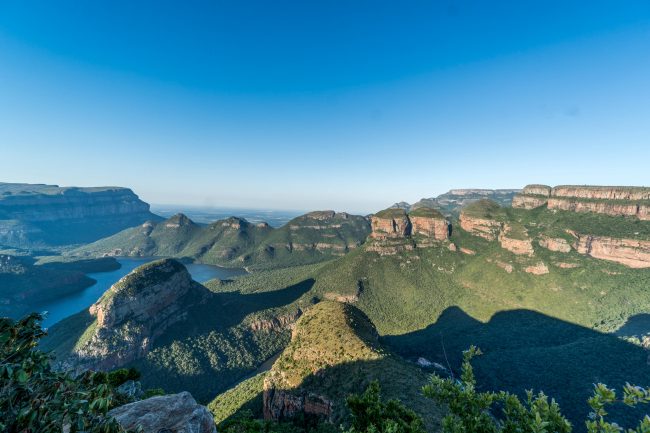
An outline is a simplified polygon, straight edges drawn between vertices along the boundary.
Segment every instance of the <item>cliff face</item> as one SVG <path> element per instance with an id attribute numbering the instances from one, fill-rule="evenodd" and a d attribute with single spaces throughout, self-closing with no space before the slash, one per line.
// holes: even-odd
<path id="1" fill-rule="evenodd" d="M 63 187 L 47 185 L 15 184 L 0 183 L 0 243 L 11 246 L 26 247 L 37 245 L 59 245 L 88 242 L 110 235 L 126 228 L 143 223 L 145 220 L 158 218 L 149 211 L 149 205 L 141 200 L 130 189 L 115 187 L 89 188 Z"/>
<path id="2" fill-rule="evenodd" d="M 96 318 L 95 322 L 85 333 L 85 339 L 78 343 L 74 351 L 80 364 L 92 368 L 110 369 L 119 367 L 143 356 L 149 351 L 153 342 L 173 324 L 185 319 L 188 306 L 200 302 L 206 294 L 192 280 L 188 272 L 181 263 L 171 259 L 165 259 L 142 266 L 115 283 L 95 304 L 89 308 L 90 314 Z"/>
<path id="3" fill-rule="evenodd" d="M 557 186 L 553 188 L 541 185 L 527 185 L 522 192 L 513 199 L 513 207 L 517 208 L 532 209 L 546 205 L 549 209 L 553 209 L 576 212 L 591 212 L 617 216 L 632 216 L 644 220 L 650 220 L 650 188 L 644 187 L 619 187 L 597 186 Z"/>
<path id="4" fill-rule="evenodd" d="M 501 222 L 494 220 L 469 216 L 462 213 L 459 220 L 460 227 L 464 230 L 472 234 L 488 240 L 495 240 L 498 236 L 503 225 Z"/>
<path id="5" fill-rule="evenodd" d="M 534 252 L 531 239 L 528 236 L 524 229 L 520 229 L 520 233 L 516 236 L 513 235 L 513 227 L 509 224 L 505 224 L 502 231 L 498 234 L 498 239 L 502 248 L 510 251 L 515 254 L 532 256 Z"/>
<path id="6" fill-rule="evenodd" d="M 419 208 L 408 213 L 400 208 L 390 208 L 371 216 L 371 229 L 370 240 L 367 250 L 377 252 L 382 255 L 391 255 L 403 251 L 411 250 L 417 247 L 427 247 L 432 246 L 434 242 L 448 240 L 451 225 L 440 212 L 430 208 Z"/>
<path id="7" fill-rule="evenodd" d="M 571 234 L 575 237 L 575 241 L 573 245 L 577 252 L 596 258 L 616 262 L 632 268 L 650 268 L 650 241 L 646 241 L 630 239 L 617 239 L 609 237 L 582 235 L 572 232 Z"/>
<path id="8" fill-rule="evenodd" d="M 371 237 L 375 239 L 396 238 L 400 238 L 408 236 L 411 234 L 411 223 L 406 213 L 403 209 L 396 208 L 380 212 L 375 215 L 371 216 Z"/>

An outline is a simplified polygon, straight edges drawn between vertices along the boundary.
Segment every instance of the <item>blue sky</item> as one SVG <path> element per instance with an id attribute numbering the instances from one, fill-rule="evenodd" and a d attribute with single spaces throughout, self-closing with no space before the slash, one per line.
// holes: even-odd
<path id="1" fill-rule="evenodd" d="M 5 1 L 0 1 L 0 180 L 68 185 L 128 185 L 148 202 L 277 209 L 333 209 L 360 212 L 375 211 L 400 200 L 413 201 L 460 187 L 508 188 L 533 183 L 650 185 L 650 3 L 646 1 L 530 1 L 494 2 L 449 0 L 432 2 L 332 1 L 212 1 L 208 2 L 126 1 Z"/>

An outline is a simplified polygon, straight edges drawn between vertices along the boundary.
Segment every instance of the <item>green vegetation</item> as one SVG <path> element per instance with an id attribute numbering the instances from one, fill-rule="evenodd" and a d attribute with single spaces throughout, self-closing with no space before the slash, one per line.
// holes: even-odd
<path id="1" fill-rule="evenodd" d="M 361 395 L 353 394 L 347 398 L 346 403 L 351 415 L 351 427 L 346 433 L 425 433 L 423 420 L 413 411 L 407 408 L 398 400 L 390 400 L 384 403 L 381 399 L 379 382 L 373 381 Z"/>
<path id="2" fill-rule="evenodd" d="M 215 422 L 219 427 L 222 422 L 227 422 L 236 414 L 240 414 L 248 410 L 254 418 L 261 418 L 262 414 L 262 397 L 264 380 L 267 374 L 266 372 L 262 372 L 244 380 L 239 383 L 234 387 L 220 394 L 207 405 L 208 408 L 214 416 Z"/>
<path id="3" fill-rule="evenodd" d="M 341 255 L 363 243 L 370 231 L 369 222 L 363 217 L 326 211 L 311 213 L 295 218 L 281 228 L 275 229 L 265 224 L 252 224 L 242 219 L 233 217 L 215 222 L 207 226 L 197 225 L 184 215 L 180 214 L 158 223 L 151 223 L 125 230 L 112 236 L 74 250 L 69 254 L 97 256 L 108 253 L 126 256 L 162 256 L 184 258 L 205 263 L 259 270 L 301 265 L 320 262 Z"/>
<path id="4" fill-rule="evenodd" d="M 246 378 L 272 356 L 287 349 L 276 363 L 297 388 L 306 392 L 329 393 L 334 400 L 342 401 L 344 392 L 361 392 L 373 378 L 388 379 L 382 386 L 389 397 L 402 397 L 430 426 L 436 423 L 425 417 L 430 411 L 420 397 L 408 393 L 420 386 L 419 379 L 429 371 L 391 354 L 413 361 L 421 357 L 454 371 L 463 363 L 457 353 L 472 344 L 480 345 L 486 354 L 476 361 L 476 374 L 486 391 L 504 390 L 525 400 L 524 389 L 537 389 L 556 397 L 570 421 L 582 420 L 588 408 L 584 402 L 591 392 L 591 384 L 600 381 L 623 387 L 626 379 L 641 384 L 650 383 L 646 351 L 607 333 L 618 330 L 627 320 L 650 310 L 647 294 L 650 278 L 647 270 L 630 268 L 578 254 L 548 251 L 533 241 L 535 256 L 518 256 L 489 241 L 466 233 L 456 223 L 450 240 L 458 249 L 450 250 L 445 243 L 383 257 L 362 247 L 340 257 L 319 263 L 260 272 L 230 281 L 214 281 L 206 284 L 216 297 L 188 312 L 188 320 L 173 326 L 155 345 L 147 357 L 134 363 L 143 373 L 142 382 L 147 386 L 163 385 L 171 392 L 186 389 L 205 402 Z M 468 207 L 472 214 L 497 219 L 512 226 L 509 236 L 518 237 L 524 233 L 534 239 L 542 235 L 572 240 L 565 230 L 618 237 L 642 238 L 650 233 L 650 223 L 605 215 L 502 208 L 483 200 Z M 300 311 L 305 313 L 317 302 L 329 299 L 349 299 L 362 316 L 366 316 L 380 335 L 373 344 L 360 347 L 379 347 L 376 359 L 355 360 L 361 352 L 348 352 L 347 334 L 339 321 L 314 319 L 313 344 L 318 344 L 319 364 L 287 355 L 303 352 L 291 342 L 287 324 L 293 322 Z M 51 335 L 64 348 L 60 334 L 68 334 L 66 341 L 79 338 L 83 332 L 72 332 L 65 321 Z M 549 268 L 546 275 L 533 275 L 524 270 L 541 262 Z M 396 372 L 413 367 L 413 381 L 405 383 Z M 324 383 L 310 372 L 323 370 L 330 378 Z M 636 414 L 621 409 L 619 419 L 630 421 Z M 81 316 L 71 320 L 88 327 L 90 323 Z M 323 330 L 331 328 L 338 332 L 326 338 Z M 633 335 L 645 335 L 649 329 L 639 329 Z M 335 346 L 327 347 L 321 340 L 332 340 Z M 473 251 L 474 255 L 461 252 L 461 248 Z M 343 348 L 335 345 L 344 340 Z"/>
<path id="5" fill-rule="evenodd" d="M 472 358 L 483 353 L 472 345 L 469 350 L 464 352 L 461 379 L 443 378 L 433 375 L 430 384 L 424 387 L 423 391 L 426 396 L 446 405 L 449 409 L 449 413 L 443 420 L 443 433 L 513 433 L 517 432 L 536 433 L 552 432 L 557 433 L 570 433 L 573 427 L 561 413 L 559 404 L 553 399 L 549 402 L 548 398 L 542 391 L 536 395 L 531 391 L 527 391 L 526 400 L 523 404 L 517 396 L 508 392 L 481 392 L 477 390 L 476 381 L 471 363 Z M 592 412 L 584 423 L 587 433 L 615 433 L 624 431 L 628 433 L 645 433 L 650 431 L 650 417 L 644 415 L 636 427 L 625 429 L 617 423 L 608 421 L 608 410 L 617 405 L 624 405 L 631 408 L 650 402 L 650 389 L 626 384 L 623 389 L 623 397 L 618 399 L 614 390 L 601 383 L 594 385 L 593 394 L 587 401 Z"/>
<path id="6" fill-rule="evenodd" d="M 115 433 L 123 431 L 115 421 L 105 415 L 117 400 L 107 374 L 88 372 L 74 378 L 66 373 L 55 372 L 51 367 L 49 356 L 36 348 L 38 341 L 43 335 L 40 325 L 41 317 L 35 313 L 16 322 L 10 319 L 0 318 L 0 408 L 0 430 L 8 432 L 56 432 L 64 430 L 67 425 L 70 432 Z"/>
<path id="7" fill-rule="evenodd" d="M 471 217 L 485 219 L 491 219 L 500 221 L 504 218 L 507 209 L 500 207 L 498 203 L 488 199 L 482 199 L 468 205 L 462 209 L 462 213 Z"/>
<path id="8" fill-rule="evenodd" d="M 409 211 L 408 214 L 410 216 L 442 219 L 446 218 L 438 210 L 431 208 L 422 207 Z"/>
<path id="9" fill-rule="evenodd" d="M 399 208 L 387 208 L 376 213 L 374 216 L 380 218 L 387 218 L 385 219 L 394 218 L 398 218 L 406 216 L 407 213 L 406 210 Z"/>

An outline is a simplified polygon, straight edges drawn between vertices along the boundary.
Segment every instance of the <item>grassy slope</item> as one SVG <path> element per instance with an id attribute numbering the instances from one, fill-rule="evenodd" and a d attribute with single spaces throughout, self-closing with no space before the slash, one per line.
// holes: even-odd
<path id="1" fill-rule="evenodd" d="M 333 402 L 333 419 L 336 424 L 345 418 L 345 399 L 349 394 L 362 392 L 372 380 L 381 380 L 383 394 L 388 398 L 398 398 L 419 412 L 426 420 L 429 427 L 438 426 L 440 411 L 433 402 L 422 397 L 419 390 L 426 381 L 426 374 L 413 364 L 404 361 L 384 349 L 379 343 L 377 334 L 373 326 L 362 312 L 351 305 L 330 301 L 323 301 L 310 308 L 297 322 L 291 342 L 274 364 L 265 381 L 275 388 L 287 390 L 293 394 L 318 394 Z"/>

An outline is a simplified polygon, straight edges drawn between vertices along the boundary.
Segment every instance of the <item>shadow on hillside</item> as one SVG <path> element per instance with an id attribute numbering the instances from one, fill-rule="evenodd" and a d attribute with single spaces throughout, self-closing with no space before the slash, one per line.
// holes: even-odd
<path id="1" fill-rule="evenodd" d="M 476 358 L 474 364 L 480 390 L 507 390 L 521 395 L 527 389 L 540 390 L 557 400 L 563 412 L 573 423 L 577 431 L 584 431 L 584 422 L 590 410 L 585 400 L 592 394 L 593 384 L 600 382 L 619 389 L 627 382 L 642 386 L 650 386 L 650 369 L 647 351 L 609 334 L 604 334 L 529 310 L 514 310 L 495 314 L 488 323 L 478 322 L 456 306 L 444 311 L 437 322 L 422 330 L 403 335 L 383 337 L 383 341 L 399 354 L 411 360 L 421 357 L 449 366 L 457 375 L 462 358 L 462 351 L 473 345 L 479 346 L 485 355 Z M 632 409 L 617 406 L 610 411 L 611 419 L 625 425 L 635 424 L 650 408 Z"/>
<path id="2" fill-rule="evenodd" d="M 244 318 L 250 314 L 289 305 L 298 299 L 312 288 L 315 282 L 313 279 L 308 279 L 280 290 L 243 294 L 238 291 L 232 292 L 210 293 L 206 302 L 194 306 L 190 309 L 187 320 L 171 326 L 181 328 L 183 336 L 208 332 L 215 330 L 224 330 L 241 323 Z M 172 328 L 166 333 L 176 339 L 177 335 Z M 167 338 L 161 338 L 157 344 L 169 342 Z"/>
<path id="3" fill-rule="evenodd" d="M 650 334 L 650 314 L 644 314 L 639 314 L 629 317 L 623 326 L 614 332 L 616 335 L 623 336 L 635 336 L 639 338 L 647 334 Z"/>

